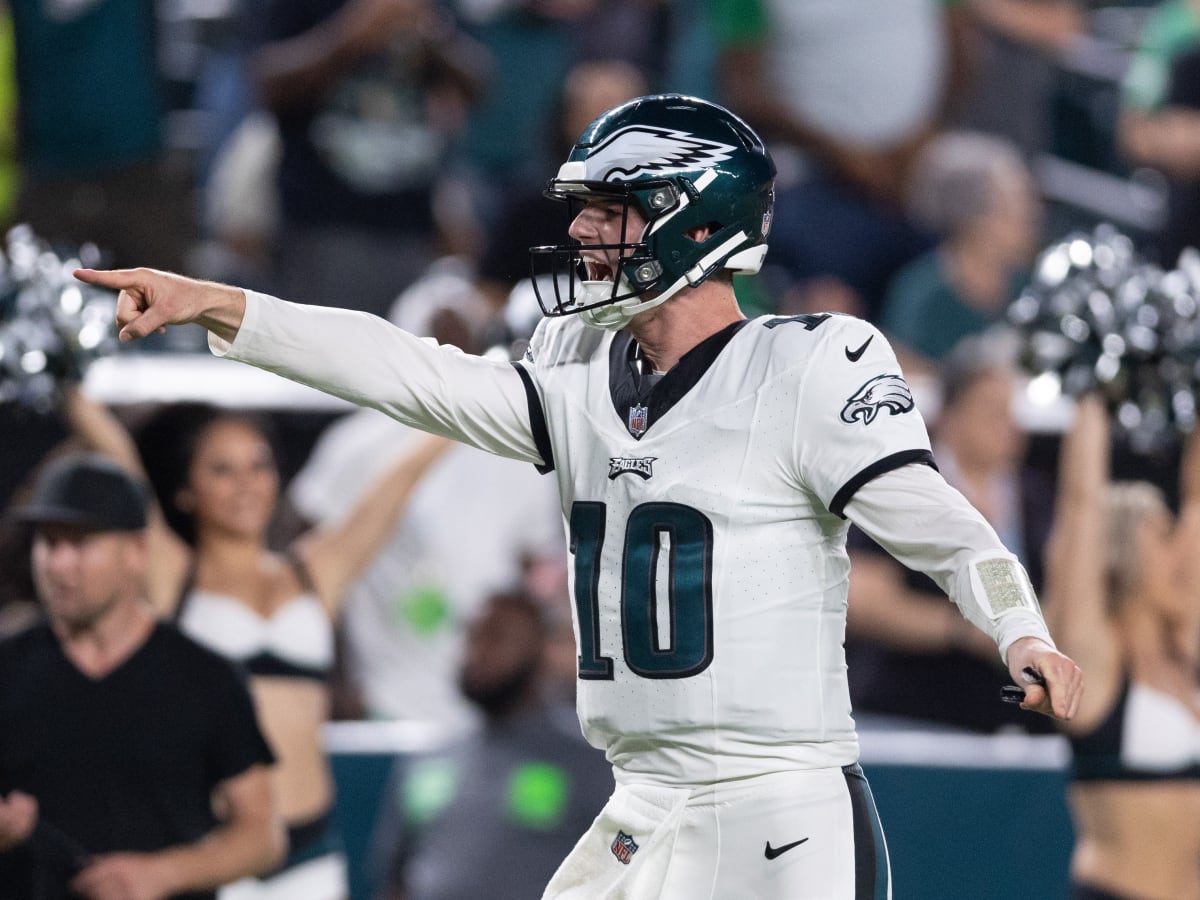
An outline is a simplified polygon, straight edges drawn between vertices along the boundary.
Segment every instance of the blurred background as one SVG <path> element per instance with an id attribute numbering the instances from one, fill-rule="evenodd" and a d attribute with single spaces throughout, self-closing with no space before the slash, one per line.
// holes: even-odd
<path id="1" fill-rule="evenodd" d="M 411 438 L 392 422 L 261 371 L 212 359 L 199 329 L 181 328 L 126 348 L 114 341 L 111 296 L 73 282 L 73 266 L 151 266 L 234 283 L 294 300 L 365 310 L 467 350 L 518 356 L 537 319 L 527 247 L 563 239 L 566 214 L 540 192 L 588 121 L 615 103 L 647 92 L 676 91 L 712 98 L 747 119 L 766 139 L 780 168 L 776 214 L 764 272 L 736 285 L 747 315 L 847 311 L 874 321 L 892 340 L 932 431 L 943 473 L 986 513 L 1041 587 L 1062 446 L 1078 395 L 1099 392 L 1113 424 L 1112 477 L 1150 481 L 1179 510 L 1181 454 L 1196 417 L 1200 323 L 1200 2 L 1174 0 L 10 0 L 0 11 L 0 507 L 19 499 L 37 468 L 66 446 L 101 443 L 82 408 L 104 415 L 132 438 L 153 481 L 172 432 L 158 424 L 165 409 L 194 403 L 267 419 L 281 485 L 268 543 L 280 549 L 305 529 L 343 515 Z M 354 898 L 440 896 L 436 875 L 458 832 L 419 829 L 464 796 L 447 772 L 467 765 L 490 710 L 461 691 L 471 632 L 498 592 L 520 588 L 546 616 L 540 678 L 553 715 L 570 706 L 574 668 L 561 522 L 541 487 L 489 490 L 516 474 L 454 451 L 431 467 L 373 568 L 365 569 L 342 607 L 331 721 L 324 726 Z M 860 535 L 853 535 L 849 665 L 866 766 L 888 835 L 898 898 L 1065 898 L 1074 828 L 1067 803 L 1071 747 L 1051 726 L 997 700 L 1006 677 L 994 653 L 931 586 L 918 583 Z M 598 777 L 571 753 L 546 764 L 535 742 L 515 742 L 495 774 L 506 809 L 479 808 L 492 847 L 552 835 L 572 846 L 567 787 Z M 0 630 L 35 616 L 21 535 L 0 532 Z M 179 488 L 159 479 L 160 502 Z"/>

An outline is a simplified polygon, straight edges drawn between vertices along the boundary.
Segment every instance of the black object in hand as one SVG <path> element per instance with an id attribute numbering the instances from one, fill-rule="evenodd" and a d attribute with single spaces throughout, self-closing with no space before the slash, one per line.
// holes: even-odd
<path id="1" fill-rule="evenodd" d="M 1025 701 L 1026 692 L 1024 688 L 1016 685 L 1007 685 L 1001 688 L 1001 700 L 1008 703 L 1019 704 Z M 1044 687 L 1046 682 L 1043 676 L 1031 667 L 1026 666 L 1022 672 L 1028 677 L 1031 683 L 1035 683 Z"/>

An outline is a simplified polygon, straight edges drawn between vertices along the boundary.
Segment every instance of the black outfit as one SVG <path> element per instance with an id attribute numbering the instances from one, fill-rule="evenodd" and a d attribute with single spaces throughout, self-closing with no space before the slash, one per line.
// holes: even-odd
<path id="1" fill-rule="evenodd" d="M 852 707 L 859 713 L 875 713 L 952 726 L 987 734 L 1008 726 L 1036 733 L 1054 733 L 1054 721 L 999 701 L 1000 688 L 1011 680 L 997 653 L 994 664 L 966 652 L 916 653 L 894 649 L 874 641 L 848 638 L 846 647 Z M 1022 546 L 1010 547 L 1025 565 L 1035 589 L 1041 584 L 1042 552 L 1052 520 L 1053 488 L 1047 476 L 1038 470 L 1028 468 L 1021 471 L 1019 488 Z M 905 569 L 905 586 L 929 596 L 928 603 L 951 603 L 932 580 L 920 573 Z M 847 542 L 851 553 L 886 553 L 856 528 L 852 528 Z"/>
<path id="2" fill-rule="evenodd" d="M 121 851 L 146 852 L 197 841 L 219 824 L 211 809 L 211 793 L 220 782 L 246 772 L 251 766 L 275 761 L 258 727 L 252 702 L 241 675 L 229 662 L 166 625 L 158 623 L 144 644 L 125 662 L 102 678 L 92 680 L 71 663 L 48 625 L 40 624 L 0 642 L 0 795 L 19 789 L 37 798 L 42 827 L 31 842 L 0 856 L 0 900 L 57 900 L 73 896 L 66 887 L 87 855 Z M 214 897 L 211 892 L 185 895 L 190 900 Z"/>

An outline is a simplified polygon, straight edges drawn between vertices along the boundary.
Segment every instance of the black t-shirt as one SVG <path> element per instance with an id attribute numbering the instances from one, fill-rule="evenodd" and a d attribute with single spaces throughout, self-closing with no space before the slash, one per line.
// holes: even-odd
<path id="1" fill-rule="evenodd" d="M 73 873 L 63 838 L 90 854 L 124 851 L 151 851 L 198 840 L 218 824 L 211 807 L 211 793 L 220 782 L 274 758 L 259 728 L 245 681 L 233 664 L 164 624 L 157 624 L 147 641 L 129 659 L 102 679 L 93 679 L 80 672 L 65 655 L 47 624 L 40 624 L 0 642 L 0 795 L 18 789 L 38 799 L 40 820 L 57 832 L 57 841 L 40 832 L 32 843 L 0 856 L 0 900 L 46 900 L 69 897 L 67 885 Z"/>

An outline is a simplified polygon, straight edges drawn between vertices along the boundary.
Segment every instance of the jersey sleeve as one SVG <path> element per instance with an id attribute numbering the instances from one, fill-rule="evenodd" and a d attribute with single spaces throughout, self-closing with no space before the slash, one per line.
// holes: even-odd
<path id="1" fill-rule="evenodd" d="M 508 362 L 463 353 L 456 348 L 413 336 L 379 317 L 356 311 L 298 304 L 246 290 L 246 310 L 241 328 L 232 343 L 210 336 L 211 352 L 252 365 L 360 405 L 375 408 L 412 427 L 450 437 L 489 452 L 537 464 L 544 463 L 531 424 L 530 396 L 522 379 Z"/>
<path id="2" fill-rule="evenodd" d="M 847 512 L 854 523 L 908 568 L 927 574 L 950 597 L 967 619 L 993 637 L 1005 661 L 1010 644 L 1022 637 L 1034 636 L 1054 646 L 1025 569 L 978 510 L 936 472 L 923 466 L 886 473 L 863 487 L 851 501 Z"/>
<path id="3" fill-rule="evenodd" d="M 576 361 L 568 347 L 574 343 L 563 335 L 573 327 L 584 327 L 564 319 L 543 318 L 535 328 L 523 358 L 513 364 L 521 379 L 526 395 L 532 437 L 543 462 L 536 467 L 542 475 L 554 471 L 555 463 L 541 379 L 543 371 L 548 369 L 552 371 L 562 365 L 568 365 Z"/>
<path id="4" fill-rule="evenodd" d="M 803 482 L 816 493 L 830 511 L 844 518 L 844 508 L 859 488 L 881 474 L 911 463 L 933 464 L 928 433 L 890 344 L 877 328 L 858 318 L 837 316 L 815 332 L 819 338 L 801 378 L 796 415 L 796 442 L 799 470 Z"/>

